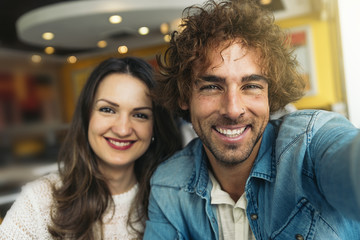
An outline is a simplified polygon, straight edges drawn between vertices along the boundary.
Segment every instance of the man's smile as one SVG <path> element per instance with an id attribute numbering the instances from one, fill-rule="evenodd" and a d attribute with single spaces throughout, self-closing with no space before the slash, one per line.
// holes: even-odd
<path id="1" fill-rule="evenodd" d="M 241 135 L 247 128 L 247 126 L 245 127 L 233 129 L 217 127 L 214 127 L 215 130 L 219 133 L 227 137 L 237 137 Z"/>

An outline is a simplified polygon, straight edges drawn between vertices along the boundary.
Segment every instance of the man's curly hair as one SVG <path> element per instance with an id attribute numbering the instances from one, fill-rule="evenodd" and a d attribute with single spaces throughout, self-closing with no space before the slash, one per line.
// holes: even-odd
<path id="1" fill-rule="evenodd" d="M 238 0 L 218 2 L 210 0 L 202 6 L 190 6 L 183 11 L 183 22 L 180 26 L 181 32 L 173 31 L 170 45 L 163 56 L 159 55 L 157 57 L 160 72 L 158 88 L 155 94 L 158 101 L 166 107 L 188 121 L 190 120 L 189 111 L 184 111 L 179 107 L 179 103 L 189 103 L 192 91 L 192 82 L 200 75 L 204 73 L 211 63 L 208 58 L 210 52 L 225 43 L 225 48 L 240 40 L 244 48 L 251 49 L 256 49 L 260 54 L 259 64 L 265 77 L 268 79 L 270 112 L 272 113 L 282 108 L 287 104 L 301 98 L 304 93 L 305 82 L 297 70 L 298 63 L 292 54 L 287 35 L 274 23 L 274 17 L 271 12 L 263 8 L 254 0 Z"/>

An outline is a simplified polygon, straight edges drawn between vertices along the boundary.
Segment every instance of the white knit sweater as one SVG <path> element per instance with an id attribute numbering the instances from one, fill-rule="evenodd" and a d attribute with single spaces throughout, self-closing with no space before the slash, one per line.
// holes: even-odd
<path id="1" fill-rule="evenodd" d="M 52 201 L 51 184 L 54 183 L 60 184 L 60 179 L 57 173 L 52 173 L 35 181 L 25 185 L 22 189 L 20 196 L 16 200 L 13 205 L 7 213 L 0 227 L 0 239 L 13 240 L 28 240 L 32 239 L 40 240 L 53 239 L 48 231 L 48 226 L 51 222 L 50 213 L 50 208 Z M 132 189 L 125 193 L 113 196 L 115 207 L 114 216 L 112 211 L 108 210 L 105 214 L 103 219 L 104 223 L 103 227 L 104 239 L 114 240 L 117 239 L 134 239 L 134 236 L 131 235 L 126 223 L 130 206 L 138 190 L 138 185 L 135 185 Z"/>

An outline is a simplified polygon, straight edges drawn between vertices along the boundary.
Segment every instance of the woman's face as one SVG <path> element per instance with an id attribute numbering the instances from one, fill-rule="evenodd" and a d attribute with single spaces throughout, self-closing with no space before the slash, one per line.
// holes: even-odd
<path id="1" fill-rule="evenodd" d="M 99 85 L 95 96 L 88 129 L 88 139 L 91 147 L 99 159 L 99 165 L 104 172 L 107 169 L 113 171 L 117 169 L 132 171 L 135 161 L 146 152 L 150 144 L 153 133 L 153 121 L 152 102 L 149 96 L 149 90 L 145 83 L 135 77 L 125 74 L 114 73 L 107 76 L 103 79 Z"/>

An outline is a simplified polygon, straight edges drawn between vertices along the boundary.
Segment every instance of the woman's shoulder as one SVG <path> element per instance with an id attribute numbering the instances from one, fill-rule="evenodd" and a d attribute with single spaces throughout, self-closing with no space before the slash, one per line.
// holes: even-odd
<path id="1" fill-rule="evenodd" d="M 48 224 L 51 222 L 51 218 L 50 213 L 53 202 L 52 186 L 56 185 L 60 182 L 60 178 L 57 173 L 51 173 L 38 179 L 24 185 L 21 192 L 7 213 L 2 224 L 1 223 L 0 233 L 8 239 L 52 239 L 47 229 Z"/>
<path id="2" fill-rule="evenodd" d="M 60 177 L 57 172 L 55 172 L 41 177 L 33 181 L 26 184 L 22 187 L 22 193 L 20 194 L 24 194 L 30 196 L 31 196 L 39 201 L 43 201 L 47 202 L 52 199 L 52 192 L 53 186 L 57 187 L 61 183 L 60 178 Z"/>

